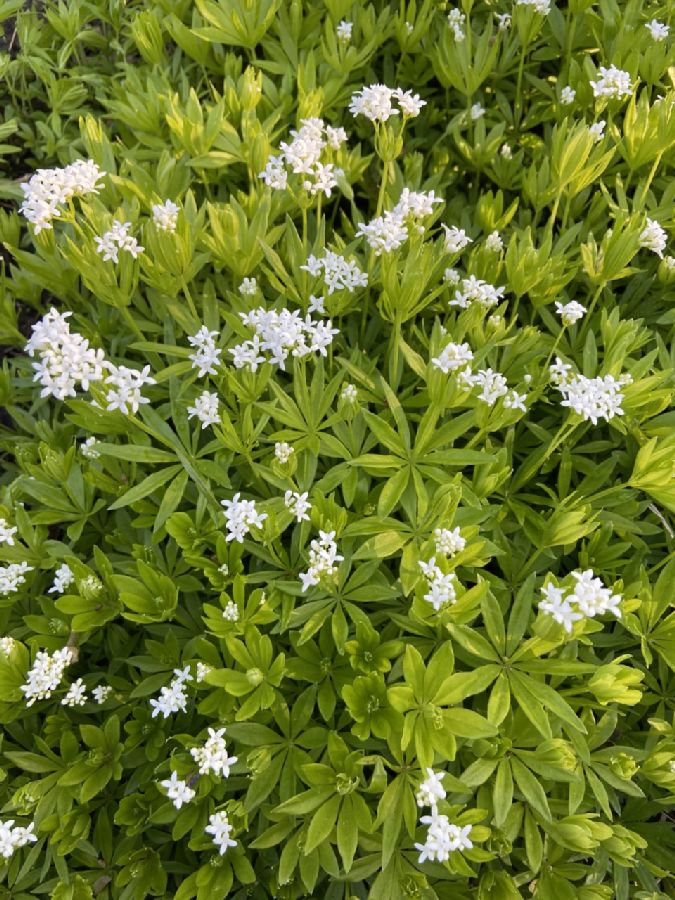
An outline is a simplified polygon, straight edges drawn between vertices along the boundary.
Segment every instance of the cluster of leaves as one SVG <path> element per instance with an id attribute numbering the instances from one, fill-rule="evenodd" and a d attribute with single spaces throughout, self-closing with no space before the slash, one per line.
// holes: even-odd
<path id="1" fill-rule="evenodd" d="M 24 561 L 32 568 L 19 592 L 0 598 L 0 632 L 16 640 L 18 652 L 0 658 L 0 818 L 34 822 L 39 840 L 0 865 L 0 897 L 113 898 L 301 897 L 657 900 L 674 894 L 675 640 L 673 334 L 674 272 L 638 244 L 646 216 L 672 226 L 675 209 L 675 111 L 670 42 L 654 43 L 644 23 L 667 9 L 637 0 L 575 0 L 543 17 L 530 9 L 465 0 L 466 39 L 455 41 L 442 3 L 333 0 L 72 0 L 44 5 L 2 2 L 2 133 L 0 336 L 5 352 L 0 379 L 0 516 L 17 526 L 15 545 L 0 544 L 0 564 Z M 367 289 L 326 298 L 338 332 L 326 358 L 289 359 L 285 372 L 266 363 L 253 373 L 233 368 L 227 353 L 209 384 L 220 400 L 220 424 L 202 431 L 186 413 L 204 384 L 190 364 L 187 338 L 206 323 L 224 349 L 243 339 L 241 278 L 258 278 L 257 306 L 305 308 L 316 285 L 302 266 L 326 247 L 348 252 L 370 276 Z M 41 399 L 23 348 L 32 323 L 52 306 L 72 312 L 71 326 L 112 357 L 154 372 L 149 404 L 130 416 L 92 406 L 88 399 Z M 290 191 L 271 192 L 258 177 L 270 154 L 303 117 L 346 128 L 348 139 L 339 191 L 321 203 Z M 17 212 L 21 177 L 87 157 L 107 172 L 102 188 L 37 237 Z M 586 620 L 570 635 L 537 609 L 544 577 L 590 568 L 623 597 L 621 619 Z M 526 412 L 491 410 L 431 365 L 444 340 L 442 328 L 515 384 L 530 383 Z M 622 416 L 594 425 L 563 407 L 545 382 L 554 353 L 586 375 L 631 373 Z M 413 89 L 428 103 L 393 152 L 378 159 L 372 124 L 347 112 L 351 93 L 373 82 Z M 442 772 L 453 821 L 473 826 L 474 849 L 420 865 L 414 843 L 425 838 L 414 796 L 428 766 Z M 357 225 L 396 203 L 404 186 L 441 196 L 427 235 L 377 258 L 356 235 Z M 27 708 L 21 688 L 36 651 L 78 648 L 67 676 L 113 687 L 104 703 L 64 708 L 56 695 Z M 451 309 L 440 220 L 464 228 L 474 241 L 460 261 L 466 272 L 507 288 L 498 318 Z M 189 751 L 210 727 L 224 727 L 238 761 L 228 779 L 199 777 L 196 798 L 177 812 L 157 784 L 172 771 L 195 772 Z M 433 555 L 433 529 L 459 526 L 467 545 L 450 563 L 460 586 L 456 603 L 434 612 L 418 564 Z M 602 109 L 608 134 L 597 146 L 587 133 L 597 111 L 588 80 L 611 62 L 632 74 L 634 97 Z M 337 576 L 303 594 L 299 578 L 317 530 L 334 531 L 342 557 Z M 210 665 L 206 679 L 190 683 L 187 712 L 153 719 L 148 701 L 184 666 Z M 242 543 L 226 541 L 221 501 L 238 492 L 268 514 L 262 529 Z M 93 242 L 115 219 L 132 222 L 145 250 L 138 260 L 103 261 Z M 239 844 L 221 856 L 203 831 L 214 809 L 227 809 Z M 168 198 L 181 206 L 175 235 L 153 228 L 150 207 Z M 285 490 L 309 491 L 311 520 L 296 524 L 282 502 Z M 552 305 L 575 298 L 589 309 L 584 321 L 563 330 Z M 66 562 L 76 578 L 66 594 L 49 593 L 55 570 Z M 295 449 L 288 465 L 274 457 L 280 440 Z M 498 229 L 504 252 L 486 249 L 484 237 Z M 341 19 L 354 23 L 349 43 L 335 37 Z M 512 29 L 499 32 L 494 13 L 513 13 Z M 93 434 L 99 455 L 88 459 L 79 448 Z M 565 84 L 577 90 L 573 106 L 559 102 Z M 233 601 L 238 620 L 222 617 Z"/>

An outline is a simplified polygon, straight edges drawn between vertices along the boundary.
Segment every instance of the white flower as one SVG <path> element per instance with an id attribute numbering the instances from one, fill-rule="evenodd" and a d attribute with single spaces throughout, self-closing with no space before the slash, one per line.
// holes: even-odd
<path id="1" fill-rule="evenodd" d="M 590 81 L 593 91 L 595 97 L 606 97 L 618 99 L 631 96 L 633 89 L 629 72 L 618 69 L 616 66 L 612 65 L 608 67 L 600 66 L 599 71 L 599 76 L 597 81 Z"/>
<path id="2" fill-rule="evenodd" d="M 0 596 L 8 596 L 9 594 L 18 592 L 20 586 L 26 582 L 24 576 L 28 571 L 33 571 L 33 567 L 28 566 L 26 561 L 19 563 L 11 563 L 6 566 L 0 566 Z"/>
<path id="3" fill-rule="evenodd" d="M 479 119 L 485 115 L 485 110 L 479 102 L 472 105 L 470 112 L 471 119 L 475 121 Z"/>
<path id="4" fill-rule="evenodd" d="M 338 40 L 343 43 L 349 43 L 351 39 L 352 35 L 353 23 L 346 20 L 341 20 L 336 29 L 336 32 Z"/>
<path id="5" fill-rule="evenodd" d="M 338 127 L 326 126 L 326 131 L 325 133 L 327 145 L 333 149 L 338 150 L 342 144 L 347 142 L 348 137 L 344 127 Z"/>
<path id="6" fill-rule="evenodd" d="M 550 0 L 516 0 L 516 5 L 521 6 L 529 6 L 536 12 L 542 15 L 548 15 L 550 11 Z"/>
<path id="7" fill-rule="evenodd" d="M 589 378 L 580 374 L 572 375 L 567 371 L 555 367 L 561 362 L 557 358 L 555 366 L 551 366 L 550 370 L 552 379 L 563 396 L 561 406 L 569 408 L 595 425 L 601 418 L 608 421 L 617 415 L 624 415 L 621 405 L 623 398 L 621 388 L 632 380 L 630 376 L 624 375 L 618 380 L 609 375 L 603 377 Z"/>
<path id="8" fill-rule="evenodd" d="M 649 31 L 651 36 L 654 41 L 659 42 L 665 40 L 669 34 L 669 25 L 662 23 L 655 19 L 654 19 L 644 25 Z"/>
<path id="9" fill-rule="evenodd" d="M 366 224 L 362 223 L 358 224 L 356 235 L 364 237 L 376 256 L 380 256 L 384 252 L 390 252 L 399 248 L 408 238 L 408 231 L 401 215 L 392 211 L 388 211 Z"/>
<path id="10" fill-rule="evenodd" d="M 286 189 L 288 182 L 288 173 L 285 167 L 283 154 L 279 155 L 270 155 L 267 161 L 265 169 L 258 175 L 268 186 L 276 190 L 282 190 Z"/>
<path id="11" fill-rule="evenodd" d="M 185 682 L 193 680 L 189 672 L 189 666 L 182 670 L 174 670 L 174 677 L 168 686 L 163 686 L 160 690 L 159 699 L 150 699 L 149 703 L 152 708 L 152 719 L 161 714 L 165 718 L 174 713 L 187 711 L 187 694 L 185 690 Z"/>
<path id="12" fill-rule="evenodd" d="M 434 367 L 439 369 L 445 374 L 464 367 L 470 364 L 473 359 L 473 353 L 467 343 L 458 344 L 454 343 L 449 343 L 436 358 L 432 358 L 431 362 Z"/>
<path id="13" fill-rule="evenodd" d="M 589 133 L 593 136 L 595 143 L 599 143 L 605 136 L 604 131 L 606 124 L 606 120 L 599 120 L 598 122 L 591 124 L 588 128 Z"/>
<path id="14" fill-rule="evenodd" d="M 508 160 L 512 159 L 512 150 L 508 143 L 503 143 L 500 149 L 500 155 L 504 158 Z"/>
<path id="15" fill-rule="evenodd" d="M 97 246 L 97 252 L 103 254 L 103 260 L 118 263 L 118 253 L 120 249 L 128 252 L 135 260 L 145 248 L 138 244 L 137 239 L 130 234 L 131 222 L 122 223 L 118 220 L 113 220 L 113 227 L 101 236 L 95 236 L 94 240 Z"/>
<path id="16" fill-rule="evenodd" d="M 108 697 L 112 692 L 112 687 L 109 685 L 99 685 L 92 690 L 92 694 L 95 700 L 98 704 L 102 704 L 106 701 Z"/>
<path id="17" fill-rule="evenodd" d="M 71 684 L 65 696 L 61 701 L 62 705 L 71 707 L 78 706 L 82 706 L 87 702 L 86 689 L 82 678 L 78 678 L 73 684 Z"/>
<path id="18" fill-rule="evenodd" d="M 251 527 L 262 528 L 264 520 L 267 519 L 267 513 L 261 513 L 257 512 L 255 501 L 241 500 L 238 491 L 231 500 L 224 500 L 220 503 L 225 509 L 225 514 L 227 534 L 226 541 L 234 540 L 243 544 L 244 537 L 249 531 Z"/>
<path id="19" fill-rule="evenodd" d="M 96 445 L 99 443 L 94 436 L 89 436 L 80 446 L 80 451 L 85 458 L 92 459 L 96 459 L 100 457 L 100 452 L 96 449 Z"/>
<path id="20" fill-rule="evenodd" d="M 10 546 L 15 545 L 14 535 L 17 531 L 17 526 L 10 526 L 6 519 L 0 516 L 0 543 L 6 543 Z"/>
<path id="21" fill-rule="evenodd" d="M 396 88 L 393 92 L 393 96 L 397 99 L 400 108 L 405 116 L 413 118 L 417 117 L 420 113 L 423 106 L 427 104 L 427 101 L 421 100 L 418 94 L 413 94 L 411 90 L 405 91 L 400 88 Z"/>
<path id="22" fill-rule="evenodd" d="M 214 814 L 209 817 L 209 824 L 205 829 L 205 833 L 213 836 L 213 841 L 219 848 L 220 855 L 224 855 L 228 848 L 237 845 L 237 842 L 230 837 L 234 827 L 229 823 L 228 815 L 222 811 Z"/>
<path id="23" fill-rule="evenodd" d="M 16 849 L 22 847 L 31 842 L 37 842 L 37 836 L 33 833 L 34 823 L 30 823 L 27 827 L 14 826 L 14 820 L 9 820 L 5 821 L 0 821 L 0 856 L 6 860 L 11 858 Z"/>
<path id="24" fill-rule="evenodd" d="M 308 501 L 308 492 L 300 493 L 287 490 L 284 496 L 285 507 L 295 516 L 298 523 L 302 521 L 309 521 L 311 517 L 306 513 L 311 509 L 311 505 Z"/>
<path id="25" fill-rule="evenodd" d="M 209 726 L 208 731 L 209 736 L 203 746 L 193 748 L 189 751 L 198 766 L 200 774 L 206 774 L 210 772 L 223 777 L 229 777 L 230 769 L 239 759 L 235 756 L 229 757 L 224 735 L 226 728 L 215 730 Z"/>
<path id="26" fill-rule="evenodd" d="M 461 827 L 450 823 L 447 816 L 439 814 L 436 805 L 432 805 L 431 814 L 420 818 L 420 823 L 428 825 L 428 830 L 425 844 L 415 844 L 415 848 L 420 851 L 419 861 L 420 865 L 427 860 L 442 862 L 447 861 L 451 852 L 464 849 L 471 849 L 473 844 L 469 837 L 472 830 L 472 824 Z"/>
<path id="27" fill-rule="evenodd" d="M 453 529 L 439 528 L 434 529 L 435 550 L 438 555 L 454 556 L 465 549 L 466 545 L 466 539 L 462 536 L 459 526 Z"/>
<path id="28" fill-rule="evenodd" d="M 220 357 L 222 350 L 216 347 L 215 340 L 219 333 L 216 331 L 210 331 L 206 325 L 203 325 L 196 334 L 188 337 L 188 343 L 195 348 L 195 352 L 189 355 L 193 368 L 198 368 L 198 377 L 203 377 L 208 374 L 213 375 L 217 373 L 217 367 L 220 363 Z"/>
<path id="29" fill-rule="evenodd" d="M 332 190 L 337 186 L 337 179 L 344 173 L 331 162 L 327 162 L 321 159 L 323 152 L 326 148 L 337 150 L 347 137 L 344 129 L 327 126 L 321 118 L 310 118 L 301 120 L 301 127 L 297 130 L 291 130 L 291 142 L 280 142 L 281 153 L 269 156 L 265 170 L 259 175 L 272 189 L 283 190 L 287 187 L 289 173 L 303 175 L 302 187 L 315 197 L 320 191 L 330 198 Z"/>
<path id="30" fill-rule="evenodd" d="M 287 309 L 267 311 L 263 306 L 246 313 L 240 313 L 243 323 L 255 330 L 254 337 L 229 350 L 236 368 L 247 368 L 254 373 L 262 363 L 268 362 L 285 370 L 285 362 L 289 355 L 300 357 L 317 352 L 324 356 L 338 330 L 332 328 L 331 320 L 313 320 L 309 314 L 302 318 L 300 312 L 296 310 L 292 312 Z M 264 351 L 268 352 L 269 356 L 264 355 Z"/>
<path id="31" fill-rule="evenodd" d="M 392 216 L 404 221 L 411 220 L 415 223 L 419 223 L 423 219 L 433 214 L 435 204 L 444 202 L 442 198 L 436 196 L 433 190 L 429 192 L 417 191 L 413 191 L 406 187 L 402 191 L 401 195 L 397 204 L 391 211 Z"/>
<path id="32" fill-rule="evenodd" d="M 222 616 L 226 621 L 237 622 L 239 619 L 239 613 L 237 605 L 234 601 L 230 600 L 227 603 L 223 611 Z"/>
<path id="33" fill-rule="evenodd" d="M 514 390 L 510 390 L 504 397 L 504 407 L 507 409 L 517 409 L 526 412 L 526 407 L 525 403 L 526 399 L 526 394 L 520 394 Z"/>
<path id="34" fill-rule="evenodd" d="M 32 668 L 28 671 L 26 683 L 22 685 L 20 689 L 24 694 L 29 708 L 36 700 L 49 699 L 53 691 L 58 688 L 66 668 L 71 663 L 73 658 L 70 648 L 67 646 L 50 654 L 45 651 L 38 651 L 35 658 Z"/>
<path id="35" fill-rule="evenodd" d="M 159 782 L 160 786 L 166 790 L 167 798 L 171 800 L 175 808 L 179 809 L 194 798 L 196 792 L 188 786 L 187 782 L 177 778 L 177 771 L 173 771 L 170 778 Z"/>
<path id="36" fill-rule="evenodd" d="M 498 31 L 502 32 L 508 30 L 511 26 L 512 17 L 510 13 L 505 13 L 501 14 L 495 13 L 495 17 L 497 21 L 498 27 Z"/>
<path id="37" fill-rule="evenodd" d="M 355 403 L 358 397 L 358 392 L 356 387 L 352 384 L 347 384 L 342 390 L 340 395 L 340 399 L 344 402 L 351 404 Z"/>
<path id="38" fill-rule="evenodd" d="M 561 103 L 564 105 L 571 105 L 574 101 L 576 96 L 576 92 L 570 85 L 563 87 L 561 94 Z"/>
<path id="39" fill-rule="evenodd" d="M 457 269 L 448 267 L 444 271 L 443 279 L 446 283 L 452 286 L 458 285 L 461 279 L 460 274 Z"/>
<path id="40" fill-rule="evenodd" d="M 671 255 L 665 257 L 663 261 L 666 269 L 669 272 L 675 272 L 675 256 L 669 256 Z"/>
<path id="41" fill-rule="evenodd" d="M 455 41 L 461 43 L 465 38 L 465 32 L 464 30 L 466 17 L 459 9 L 455 8 L 450 10 L 447 18 L 449 27 L 453 32 Z"/>
<path id="42" fill-rule="evenodd" d="M 78 333 L 72 332 L 66 319 L 73 314 L 69 312 L 59 313 L 53 306 L 44 317 L 32 326 L 32 334 L 25 347 L 30 357 L 38 356 L 41 361 L 31 363 L 35 372 L 34 381 L 39 381 L 42 385 L 41 397 L 52 396 L 60 400 L 75 396 L 78 385 L 84 390 L 88 390 L 90 383 L 102 380 L 106 371 L 111 365 L 106 361 L 102 350 L 90 348 L 88 340 Z"/>
<path id="43" fill-rule="evenodd" d="M 456 600 L 456 589 L 457 579 L 454 573 L 444 574 L 436 564 L 435 556 L 426 562 L 419 561 L 419 566 L 427 582 L 428 590 L 423 599 L 432 605 L 435 611 L 439 611 L 445 606 L 454 604 Z"/>
<path id="44" fill-rule="evenodd" d="M 115 366 L 109 363 L 110 373 L 105 380 L 105 384 L 110 387 L 106 396 L 107 410 L 112 411 L 118 409 L 125 415 L 138 412 L 139 406 L 150 402 L 149 398 L 142 396 L 141 389 L 146 385 L 156 384 L 156 380 L 149 375 L 151 366 L 147 365 L 141 370 L 135 370 L 123 365 Z"/>
<path id="45" fill-rule="evenodd" d="M 195 680 L 199 683 L 203 682 L 207 674 L 212 671 L 212 667 L 200 661 L 197 662 Z"/>
<path id="46" fill-rule="evenodd" d="M 334 291 L 344 289 L 353 292 L 359 287 L 365 287 L 368 283 L 368 275 L 360 269 L 356 262 L 347 259 L 327 249 L 321 257 L 310 255 L 306 264 L 300 267 L 314 277 L 319 276 L 323 271 L 323 280 L 328 289 L 329 295 L 334 293 Z"/>
<path id="47" fill-rule="evenodd" d="M 576 571 L 571 573 L 576 582 L 573 592 L 568 598 L 569 601 L 575 603 L 581 612 L 588 617 L 592 617 L 611 611 L 618 619 L 622 615 L 619 605 L 622 598 L 618 595 L 613 595 L 609 589 L 603 585 L 601 579 L 595 576 L 592 570 L 586 570 L 582 572 Z"/>
<path id="48" fill-rule="evenodd" d="M 459 378 L 469 387 L 479 386 L 481 390 L 478 396 L 478 399 L 490 406 L 494 405 L 500 397 L 505 396 L 508 392 L 507 382 L 505 377 L 500 373 L 489 368 L 480 371 L 474 375 L 469 368 L 460 373 Z"/>
<path id="49" fill-rule="evenodd" d="M 161 230 L 173 233 L 176 229 L 179 208 L 172 200 L 167 200 L 162 204 L 155 204 L 152 206 L 153 220 L 154 224 Z"/>
<path id="50" fill-rule="evenodd" d="M 467 236 L 465 231 L 454 226 L 449 227 L 443 224 L 441 227 L 445 230 L 445 247 L 446 251 L 453 254 L 458 253 L 472 242 L 472 239 Z"/>
<path id="51" fill-rule="evenodd" d="M 327 532 L 319 531 L 319 538 L 311 541 L 309 555 L 309 566 L 307 571 L 299 575 L 302 585 L 302 593 L 310 587 L 318 585 L 323 577 L 333 577 L 337 572 L 336 564 L 345 558 L 337 553 L 337 545 L 334 540 L 336 531 Z"/>
<path id="52" fill-rule="evenodd" d="M 64 563 L 55 571 L 53 584 L 48 593 L 59 593 L 63 594 L 70 585 L 75 581 L 75 577 L 68 565 Z"/>
<path id="53" fill-rule="evenodd" d="M 278 462 L 283 465 L 288 462 L 296 450 L 286 442 L 276 442 L 274 448 L 274 453 Z"/>
<path id="54" fill-rule="evenodd" d="M 421 784 L 416 796 L 416 802 L 419 807 L 429 806 L 433 807 L 436 806 L 438 800 L 445 799 L 446 793 L 442 785 L 442 780 L 445 773 L 435 773 L 431 767 L 426 768 L 427 777 Z"/>
<path id="55" fill-rule="evenodd" d="M 502 239 L 498 231 L 494 229 L 487 237 L 485 243 L 485 248 L 493 252 L 500 252 L 503 250 L 504 244 Z"/>
<path id="56" fill-rule="evenodd" d="M 245 277 L 242 281 L 238 288 L 239 292 L 242 296 L 254 296 L 258 289 L 256 277 Z"/>
<path id="57" fill-rule="evenodd" d="M 475 302 L 486 309 L 490 309 L 501 302 L 505 290 L 504 286 L 496 287 L 472 275 L 461 281 L 461 289 L 456 290 L 454 300 L 449 301 L 449 306 L 456 306 L 465 309 Z"/>
<path id="58" fill-rule="evenodd" d="M 398 115 L 398 110 L 393 107 L 392 102 L 394 91 L 385 85 L 375 84 L 362 89 L 352 94 L 349 110 L 353 116 L 362 115 L 374 122 L 384 122 L 393 116 Z"/>
<path id="59" fill-rule="evenodd" d="M 0 653 L 6 656 L 9 656 L 17 645 L 17 641 L 10 636 L 5 636 L 0 638 Z"/>
<path id="60" fill-rule="evenodd" d="M 19 211 L 34 225 L 35 234 L 52 228 L 51 219 L 60 217 L 62 208 L 73 196 L 84 196 L 91 193 L 98 193 L 101 186 L 97 183 L 106 173 L 101 171 L 92 160 L 78 160 L 64 168 L 38 169 L 27 182 L 20 185 L 24 193 L 24 199 Z"/>
<path id="61" fill-rule="evenodd" d="M 646 248 L 653 252 L 661 258 L 663 258 L 663 253 L 667 243 L 667 235 L 665 231 L 657 221 L 648 217 L 646 226 L 641 233 L 639 239 L 640 247 Z"/>
<path id="62" fill-rule="evenodd" d="M 201 395 L 195 399 L 194 405 L 187 407 L 188 418 L 197 417 L 201 424 L 202 430 L 209 426 L 220 422 L 218 394 L 203 391 Z"/>
<path id="63" fill-rule="evenodd" d="M 584 314 L 587 312 L 586 308 L 576 301 L 571 301 L 564 305 L 556 300 L 555 305 L 557 314 L 561 316 L 563 325 L 568 326 L 573 324 L 583 318 Z"/>

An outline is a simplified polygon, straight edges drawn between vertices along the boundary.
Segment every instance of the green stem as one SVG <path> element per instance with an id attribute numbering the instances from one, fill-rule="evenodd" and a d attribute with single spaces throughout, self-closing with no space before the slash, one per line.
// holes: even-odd
<path id="1" fill-rule="evenodd" d="M 527 50 L 527 44 L 524 44 L 521 49 L 521 53 L 520 58 L 517 78 L 516 95 L 514 107 L 514 128 L 517 133 L 519 130 L 521 113 L 522 109 L 522 85 L 524 70 L 525 58 Z"/>
<path id="2" fill-rule="evenodd" d="M 191 312 L 196 321 L 199 322 L 200 320 L 197 311 L 196 307 L 187 284 L 184 278 L 181 279 L 182 289 L 184 294 Z"/>
<path id="3" fill-rule="evenodd" d="M 580 338 L 585 338 L 586 333 L 590 325 L 591 317 L 601 293 L 604 287 L 604 283 L 598 286 L 593 296 L 584 319 L 580 332 Z"/>

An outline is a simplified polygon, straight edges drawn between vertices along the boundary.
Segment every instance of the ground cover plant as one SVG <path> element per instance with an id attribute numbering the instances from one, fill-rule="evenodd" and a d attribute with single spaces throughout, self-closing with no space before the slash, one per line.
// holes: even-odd
<path id="1" fill-rule="evenodd" d="M 77 0 L 46 4 L 4 0 L 2 42 L 0 372 L 0 898 L 379 898 L 656 900 L 675 896 L 675 600 L 674 226 L 675 96 L 671 3 L 601 0 L 438 3 L 331 0 Z"/>

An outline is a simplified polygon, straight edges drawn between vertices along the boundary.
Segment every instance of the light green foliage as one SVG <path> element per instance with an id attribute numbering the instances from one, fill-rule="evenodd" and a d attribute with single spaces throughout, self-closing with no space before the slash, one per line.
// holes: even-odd
<path id="1" fill-rule="evenodd" d="M 24 581 L 0 599 L 0 664 L 0 823 L 34 824 L 36 839 L 0 858 L 0 899 L 96 900 L 294 898 L 401 900 L 664 900 L 675 895 L 675 475 L 674 346 L 675 82 L 672 2 L 582 0 L 553 5 L 462 0 L 462 39 L 448 22 L 451 6 L 434 0 L 73 0 L 47 3 L 0 1 L 0 242 L 4 248 L 0 287 L 0 523 L 17 531 L 0 543 L 0 566 L 27 563 Z M 73 312 L 68 324 L 115 363 L 151 373 L 136 412 L 112 411 L 101 380 L 64 401 L 41 395 L 24 343 L 49 308 Z M 235 367 L 230 350 L 253 335 L 241 316 L 258 307 L 306 314 L 313 294 L 322 298 L 336 335 L 324 354 L 289 355 L 284 366 Z M 285 191 L 268 188 L 259 175 L 304 119 L 319 117 L 348 136 L 326 156 L 339 170 L 330 194 L 311 194 L 292 171 Z M 71 198 L 40 234 L 20 215 L 21 185 L 39 168 L 63 167 L 78 159 L 93 160 L 104 173 L 99 192 Z M 622 413 L 592 421 L 566 406 L 548 371 L 558 356 L 584 378 L 621 377 Z M 427 834 L 415 796 L 430 767 L 444 777 L 439 810 L 473 842 L 444 861 L 419 860 Z M 590 569 L 620 601 L 616 614 L 580 615 L 567 630 L 539 605 L 543 590 L 571 595 L 576 574 Z M 440 198 L 395 250 L 376 255 L 359 229 L 397 205 L 405 187 Z M 426 103 L 417 117 L 398 114 L 376 124 L 348 111 L 353 93 L 378 83 L 418 93 Z M 473 370 L 502 373 L 510 391 L 492 403 L 437 363 L 450 342 L 470 346 Z M 38 652 L 67 648 L 73 655 L 54 694 L 29 705 L 22 689 Z M 305 266 L 328 249 L 357 264 L 368 285 L 332 291 Z M 232 763 L 228 777 L 199 769 L 193 750 L 223 726 Z M 240 541 L 228 539 L 223 504 L 238 494 L 264 515 Z M 116 221 L 126 223 L 144 250 L 105 261 L 95 243 Z M 214 334 L 221 356 L 212 374 L 198 376 L 188 339 L 203 326 Z M 303 590 L 320 532 L 332 532 L 338 554 L 333 571 Z M 471 277 L 504 289 L 492 307 L 451 305 Z M 595 96 L 592 85 L 611 64 L 628 73 L 631 85 L 624 97 Z M 186 709 L 159 716 L 150 703 L 185 673 Z M 206 827 L 216 811 L 226 814 L 237 844 L 221 855 Z M 205 389 L 218 396 L 217 418 L 204 428 L 187 411 Z M 159 784 L 173 773 L 195 793 L 178 808 Z M 179 206 L 174 232 L 153 223 L 153 206 L 170 200 Z M 649 219 L 665 228 L 668 244 L 659 257 L 644 244 Z M 583 305 L 581 320 L 564 325 L 555 303 Z M 455 251 L 440 225 L 463 229 L 472 242 Z M 87 692 L 82 706 L 61 703 L 78 677 Z M 284 500 L 286 491 L 309 495 L 305 518 Z M 672 29 L 656 41 L 646 23 L 655 18 Z M 434 578 L 453 595 L 434 605 Z M 53 590 L 64 564 L 73 578 Z"/>

